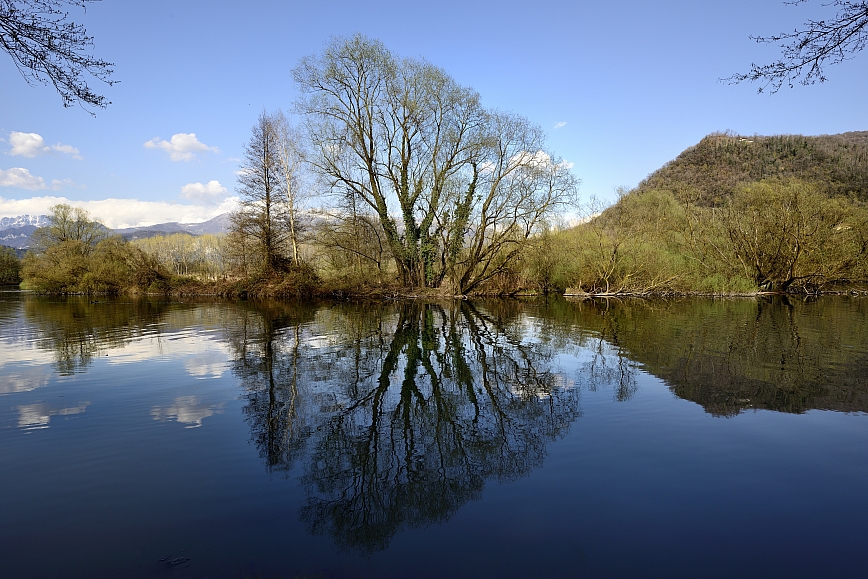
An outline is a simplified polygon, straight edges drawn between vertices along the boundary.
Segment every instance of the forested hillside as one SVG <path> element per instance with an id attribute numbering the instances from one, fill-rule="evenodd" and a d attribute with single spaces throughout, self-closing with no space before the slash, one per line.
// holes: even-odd
<path id="1" fill-rule="evenodd" d="M 671 190 L 681 202 L 698 200 L 704 205 L 718 204 L 742 185 L 769 179 L 793 179 L 812 183 L 831 195 L 854 195 L 862 201 L 868 200 L 868 130 L 832 135 L 812 136 L 790 135 L 768 136 L 743 136 L 730 133 L 714 133 L 704 138 L 696 145 L 685 150 L 678 157 L 650 175 L 635 188 L 637 193 L 655 189 Z"/>
<path id="2" fill-rule="evenodd" d="M 602 211 L 588 211 L 593 217 L 579 227 L 551 236 L 539 244 L 541 249 L 531 261 L 535 275 L 547 289 L 571 289 L 573 293 L 747 293 L 757 291 L 823 291 L 864 288 L 868 277 L 868 131 L 813 137 L 795 136 L 745 137 L 729 133 L 711 134 L 651 175 L 631 191 L 621 191 L 618 202 Z"/>

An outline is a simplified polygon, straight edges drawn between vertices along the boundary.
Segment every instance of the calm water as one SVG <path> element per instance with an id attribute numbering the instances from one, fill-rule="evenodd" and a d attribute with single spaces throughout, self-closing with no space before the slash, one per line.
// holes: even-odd
<path id="1" fill-rule="evenodd" d="M 868 559 L 868 300 L 848 298 L 650 302 L 507 302 L 333 306 L 207 302 L 52 299 L 0 292 L 0 575 L 6 577 L 175 578 L 614 577 L 865 577 Z"/>

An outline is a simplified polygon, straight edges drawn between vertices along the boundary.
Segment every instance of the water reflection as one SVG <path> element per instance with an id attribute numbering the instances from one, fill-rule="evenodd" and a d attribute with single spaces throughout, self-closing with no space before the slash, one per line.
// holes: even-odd
<path id="1" fill-rule="evenodd" d="M 4 313 L 4 349 L 0 351 L 1 392 L 18 396 L 46 384 L 53 375 L 88 371 L 100 355 L 109 365 L 181 360 L 180 377 L 204 378 L 237 377 L 251 439 L 269 472 L 300 477 L 307 491 L 300 515 L 311 532 L 328 535 L 348 550 L 368 552 L 384 549 L 398 531 L 446 520 L 466 503 L 479 498 L 487 481 L 514 480 L 542 465 L 548 443 L 563 435 L 580 414 L 580 390 L 610 391 L 614 400 L 628 404 L 638 393 L 643 372 L 660 377 L 677 396 L 697 403 L 715 416 L 733 416 L 750 408 L 800 413 L 813 408 L 868 412 L 868 301 L 839 299 L 810 301 L 771 299 L 650 301 L 520 302 L 318 306 L 296 304 L 101 302 L 22 299 L 26 330 L 12 314 Z M 140 409 L 146 420 L 172 421 L 194 429 L 225 408 L 204 392 L 209 383 L 196 382 L 204 395 L 167 396 Z M 84 413 L 88 403 L 65 409 L 17 402 L 19 428 L 47 428 L 53 417 Z"/>
<path id="2" fill-rule="evenodd" d="M 22 367 L 17 364 L 4 364 L 0 361 L 0 370 L 3 374 L 3 378 L 0 382 L 0 395 L 28 392 L 47 385 L 54 373 L 40 367 Z"/>
<path id="3" fill-rule="evenodd" d="M 76 407 L 62 408 L 54 408 L 42 403 L 18 406 L 19 419 L 18 420 L 18 427 L 27 430 L 32 430 L 48 428 L 52 416 L 70 416 L 83 413 L 91 403 L 87 401 L 79 403 Z"/>
<path id="4" fill-rule="evenodd" d="M 204 404 L 198 396 L 184 396 L 175 398 L 172 405 L 165 407 L 156 406 L 152 408 L 151 415 L 155 420 L 162 421 L 176 421 L 187 425 L 186 428 L 194 428 L 201 427 L 204 419 L 217 414 L 222 413 L 223 405 L 212 405 Z"/>
<path id="5" fill-rule="evenodd" d="M 679 397 L 696 402 L 715 416 L 733 416 L 747 409 L 763 409 L 794 413 L 815 409 L 868 412 L 868 302 L 863 299 L 831 298 L 808 300 L 775 297 L 754 299 L 650 301 L 642 300 L 616 301 L 555 302 L 545 308 L 549 330 L 555 334 L 567 332 L 589 344 L 595 339 L 617 347 L 620 354 L 645 371 L 662 378 Z M 606 378 L 618 388 L 618 374 L 611 365 Z"/>
<path id="6" fill-rule="evenodd" d="M 105 350 L 122 347 L 131 341 L 147 334 L 152 325 L 158 322 L 165 304 L 143 300 L 90 300 L 85 297 L 72 297 L 64 299 L 24 299 L 24 309 L 26 317 L 38 326 L 38 343 L 40 348 L 53 352 L 58 375 L 69 375 L 85 371 L 96 357 Z"/>
<path id="7" fill-rule="evenodd" d="M 461 303 L 456 305 L 408 304 L 392 307 L 345 308 L 320 311 L 315 324 L 289 326 L 287 320 L 263 318 L 257 330 L 236 341 L 239 346 L 235 370 L 248 390 L 246 410 L 254 439 L 270 469 L 286 469 L 300 461 L 308 496 L 301 515 L 312 532 L 329 534 L 344 547 L 366 551 L 383 549 L 398 530 L 445 520 L 467 501 L 478 499 L 486 480 L 513 480 L 542 464 L 547 443 L 563 434 L 580 413 L 578 389 L 553 366 L 553 349 L 525 337 L 513 321 Z"/>

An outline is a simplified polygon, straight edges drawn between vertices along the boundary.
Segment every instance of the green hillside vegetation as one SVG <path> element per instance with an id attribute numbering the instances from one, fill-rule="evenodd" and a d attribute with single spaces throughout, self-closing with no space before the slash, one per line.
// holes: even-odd
<path id="1" fill-rule="evenodd" d="M 570 230 L 548 235 L 527 260 L 527 271 L 540 287 L 579 293 L 744 293 L 760 291 L 826 291 L 863 285 L 868 276 L 868 132 L 818 137 L 742 137 L 726 134 L 711 135 L 650 176 L 632 191 L 621 191 L 617 204 L 596 213 L 586 222 Z"/>
<path id="2" fill-rule="evenodd" d="M 812 136 L 790 135 L 768 136 L 742 136 L 731 133 L 713 133 L 683 152 L 675 159 L 650 175 L 636 187 L 636 193 L 658 190 L 672 191 L 681 203 L 697 203 L 709 207 L 723 203 L 742 186 L 766 180 L 795 180 L 815 184 L 830 196 L 853 196 L 862 201 L 868 201 L 868 130 L 834 135 Z"/>

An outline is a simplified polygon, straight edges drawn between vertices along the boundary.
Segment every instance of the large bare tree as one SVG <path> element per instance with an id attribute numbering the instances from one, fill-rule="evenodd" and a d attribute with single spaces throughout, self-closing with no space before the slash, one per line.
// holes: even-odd
<path id="1" fill-rule="evenodd" d="M 36 83 L 53 85 L 61 97 L 65 108 L 77 103 L 83 106 L 104 108 L 110 103 L 105 97 L 94 92 L 87 82 L 87 77 L 91 76 L 110 85 L 118 81 L 111 79 L 113 64 L 89 54 L 93 39 L 88 35 L 84 26 L 69 20 L 68 7 L 73 6 L 86 9 L 87 4 L 98 0 L 0 0 L 0 46 L 9 54 L 25 81 L 32 85 Z"/>
<path id="2" fill-rule="evenodd" d="M 294 77 L 302 93 L 296 109 L 305 116 L 312 149 L 311 164 L 340 197 L 354 196 L 377 216 L 404 286 L 440 286 L 444 280 L 457 281 L 456 292 L 469 291 L 518 255 L 505 250 L 509 242 L 514 244 L 539 222 L 533 215 L 555 210 L 575 188 L 575 179 L 555 185 L 535 177 L 553 172 L 541 171 L 543 156 L 553 168 L 551 155 L 542 154 L 542 132 L 523 118 L 485 111 L 476 92 L 459 84 L 439 68 L 427 62 L 394 56 L 380 42 L 358 35 L 348 39 L 334 38 L 321 54 L 304 58 L 294 70 Z M 484 266 L 496 256 L 502 258 L 498 266 Z M 530 206 L 546 198 L 544 206 Z"/>

